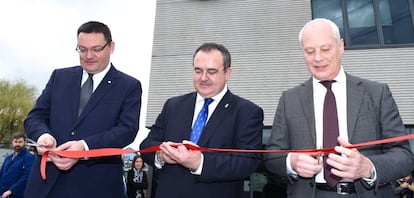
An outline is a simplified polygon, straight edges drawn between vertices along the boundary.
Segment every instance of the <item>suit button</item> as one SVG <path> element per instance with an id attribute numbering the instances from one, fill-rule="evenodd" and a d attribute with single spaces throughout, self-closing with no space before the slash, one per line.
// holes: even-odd
<path id="1" fill-rule="evenodd" d="M 75 131 L 73 131 L 72 130 L 71 135 L 75 135 Z"/>

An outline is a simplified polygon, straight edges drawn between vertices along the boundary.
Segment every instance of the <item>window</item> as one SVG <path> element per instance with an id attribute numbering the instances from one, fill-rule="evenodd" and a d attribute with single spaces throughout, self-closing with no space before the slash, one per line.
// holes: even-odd
<path id="1" fill-rule="evenodd" d="M 349 48 L 358 47 L 377 47 L 409 45 L 414 45 L 414 0 L 312 0 L 312 12 L 313 18 L 326 18 L 331 20 L 337 24 L 340 29 L 341 35 L 345 42 L 345 47 Z"/>

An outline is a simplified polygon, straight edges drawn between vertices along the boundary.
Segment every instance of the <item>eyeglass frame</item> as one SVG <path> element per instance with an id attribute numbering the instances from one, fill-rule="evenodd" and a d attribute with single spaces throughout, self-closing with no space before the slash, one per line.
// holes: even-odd
<path id="1" fill-rule="evenodd" d="M 78 44 L 77 47 L 74 49 L 80 54 L 85 54 L 90 51 L 90 53 L 95 54 L 95 55 L 98 54 L 104 50 L 111 42 L 112 41 L 107 41 L 107 42 L 104 46 L 100 48 L 96 47 L 89 49 L 80 49 L 80 47 Z"/>

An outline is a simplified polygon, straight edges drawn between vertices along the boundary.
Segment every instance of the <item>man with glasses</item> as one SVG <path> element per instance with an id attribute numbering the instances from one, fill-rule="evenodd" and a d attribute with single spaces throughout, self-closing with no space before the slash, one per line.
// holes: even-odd
<path id="1" fill-rule="evenodd" d="M 77 33 L 78 42 L 76 49 L 80 58 L 80 66 L 58 69 L 53 72 L 45 88 L 25 121 L 25 128 L 29 138 L 36 140 L 39 145 L 37 149 L 39 156 L 49 149 L 54 149 L 60 151 L 81 151 L 102 148 L 123 148 L 134 140 L 139 127 L 139 121 L 142 91 L 140 81 L 115 69 L 110 60 L 110 55 L 114 52 L 115 44 L 112 40 L 110 30 L 105 24 L 93 20 L 80 26 Z M 50 153 L 46 169 L 47 180 L 42 180 L 40 173 L 40 157 L 36 157 L 28 182 L 25 198 L 53 198 L 60 197 L 71 198 L 96 197 L 105 198 L 123 197 L 124 193 L 122 160 L 119 156 L 88 158 L 80 159 L 61 157 Z"/>
<path id="2" fill-rule="evenodd" d="M 198 146 L 212 148 L 261 149 L 262 139 L 263 117 L 263 110 L 254 103 L 233 94 L 226 86 L 232 72 L 230 54 L 224 46 L 214 43 L 205 43 L 196 50 L 193 57 L 193 84 L 197 91 L 168 99 L 146 139 L 141 143 L 141 150 L 159 144 L 161 150 L 155 153 L 142 153 L 145 161 L 159 169 L 159 175 L 155 197 L 160 198 L 168 197 L 181 198 L 212 198 L 238 198 L 243 197 L 243 180 L 255 171 L 261 160 L 260 155 L 252 153 L 234 153 L 202 152 L 190 149 L 180 143 L 192 144 Z"/>

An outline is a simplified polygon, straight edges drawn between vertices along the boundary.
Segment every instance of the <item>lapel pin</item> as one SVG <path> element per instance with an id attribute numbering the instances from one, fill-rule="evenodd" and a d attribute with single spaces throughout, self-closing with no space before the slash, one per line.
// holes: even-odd
<path id="1" fill-rule="evenodd" d="M 229 104 L 225 104 L 225 106 L 223 107 L 228 108 L 229 106 Z"/>
<path id="2" fill-rule="evenodd" d="M 107 81 L 109 85 L 110 84 L 113 83 L 109 80 Z"/>

